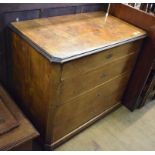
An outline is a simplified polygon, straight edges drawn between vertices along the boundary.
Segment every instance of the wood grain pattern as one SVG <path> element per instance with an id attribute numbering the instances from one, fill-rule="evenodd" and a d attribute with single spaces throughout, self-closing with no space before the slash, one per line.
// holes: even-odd
<path id="1" fill-rule="evenodd" d="M 109 48 L 109 46 L 117 46 L 117 43 L 124 43 L 125 40 L 131 42 L 131 40 L 141 37 L 145 37 L 146 35 L 145 31 L 131 25 L 121 20 L 110 15 L 106 19 L 104 12 L 96 12 L 94 13 L 83 13 L 75 15 L 70 15 L 55 17 L 39 19 L 30 20 L 21 22 L 12 23 L 13 27 L 17 31 L 40 48 L 41 48 L 43 53 L 47 55 L 51 61 L 63 62 L 80 57 L 84 55 L 88 55 L 94 51 L 92 50 L 102 51 L 102 48 Z M 115 31 L 111 31 L 112 28 Z"/>
<path id="2" fill-rule="evenodd" d="M 154 16 L 143 11 L 137 9 L 128 5 L 118 3 L 115 3 L 111 4 L 110 10 L 110 14 L 125 21 L 134 25 L 145 30 L 145 31 L 149 31 L 150 27 L 154 26 L 155 24 L 155 18 Z M 146 20 L 141 20 L 144 19 Z"/>
<path id="3" fill-rule="evenodd" d="M 91 124 L 111 110 L 116 107 L 121 100 L 140 48 L 146 33 L 142 30 L 111 16 L 110 15 L 105 23 L 102 21 L 105 20 L 103 12 L 96 12 L 94 13 L 88 13 L 58 17 L 30 20 L 25 22 L 13 23 L 13 24 L 16 29 L 12 29 L 12 39 L 13 61 L 12 65 L 13 69 L 12 80 L 12 89 L 16 98 L 18 98 L 21 102 L 21 106 L 28 110 L 32 120 L 36 123 L 38 128 L 41 133 L 42 140 L 45 145 L 53 147 L 61 143 L 70 138 L 82 129 Z M 117 43 L 117 47 L 110 46 L 107 50 L 100 49 L 100 52 L 88 56 L 84 55 L 79 55 L 83 58 L 71 60 L 67 62 L 61 62 L 57 63 L 53 62 L 39 51 L 39 47 L 43 46 L 43 53 L 48 49 L 50 50 L 47 54 L 53 57 L 54 54 L 59 54 L 58 58 L 64 58 L 64 54 L 67 57 L 77 56 L 77 50 L 82 54 L 82 50 L 98 48 L 96 45 L 102 44 L 104 47 L 103 41 L 112 45 L 116 40 L 121 42 Z M 116 27 L 115 31 L 111 31 L 110 26 L 113 23 Z M 128 39 L 132 39 L 127 43 L 123 44 L 122 40 Z M 35 42 L 35 46 L 29 39 Z"/>
<path id="4" fill-rule="evenodd" d="M 152 67 L 154 58 L 155 58 L 154 49 L 152 43 L 150 39 L 147 39 L 143 45 L 142 50 L 136 64 L 135 69 L 132 76 L 123 99 L 123 104 L 132 111 L 138 107 L 138 100 L 143 89 Z"/>
<path id="5" fill-rule="evenodd" d="M 132 54 L 127 56 L 119 58 L 114 61 L 103 66 L 104 67 L 96 68 L 95 70 L 91 70 L 91 71 L 84 74 L 79 75 L 75 77 L 66 79 L 61 82 L 62 83 L 61 94 L 61 104 L 65 103 L 74 98 L 75 98 L 94 88 L 97 87 L 107 81 L 127 71 L 132 69 L 132 68 L 135 63 L 136 57 L 137 59 L 137 54 Z"/>
<path id="6" fill-rule="evenodd" d="M 8 109 L 5 105 L 3 101 L 2 101 L 0 97 L 0 135 L 4 134 L 17 127 L 18 127 L 19 123 L 13 115 Z"/>
<path id="7" fill-rule="evenodd" d="M 126 107 L 122 106 L 103 119 L 102 119 L 89 128 L 79 134 L 78 135 L 59 147 L 54 150 L 55 151 L 140 151 L 138 150 L 145 151 L 154 151 L 155 149 L 155 125 L 154 121 L 155 113 L 155 101 L 153 101 L 146 104 L 145 108 L 142 108 L 131 113 Z M 148 131 L 150 132 L 145 132 Z"/>
<path id="8" fill-rule="evenodd" d="M 105 11 L 107 8 L 108 3 L 99 4 L 101 3 L 48 3 L 32 3 L 8 3 L 4 4 L 4 3 L 0 5 L 0 55 L 0 80 L 3 85 L 9 89 L 9 81 L 8 77 L 10 77 L 10 64 L 9 62 L 11 54 L 9 47 L 8 49 L 10 36 L 6 31 L 8 31 L 8 24 L 14 21 L 16 21 L 16 17 L 17 18 L 21 21 L 30 19 L 47 17 L 52 16 L 58 16 L 68 14 L 73 14 L 77 13 L 86 12 L 98 11 L 100 10 Z"/>
<path id="9" fill-rule="evenodd" d="M 73 117 L 77 117 L 81 111 L 85 110 L 87 108 L 92 107 L 96 109 L 99 103 L 100 102 L 104 104 L 105 103 L 105 106 L 109 107 L 109 105 L 105 102 L 103 102 L 104 100 L 102 99 L 107 99 L 108 101 L 108 96 L 112 96 L 109 99 L 112 97 L 114 92 L 119 91 L 116 93 L 123 92 L 123 88 L 126 86 L 129 76 L 130 71 L 131 73 L 131 70 L 126 73 L 124 73 L 115 77 L 93 89 L 90 90 L 84 94 L 81 95 L 62 105 L 57 106 L 57 110 L 55 120 L 55 124 L 62 124 L 58 122 L 60 122 L 64 120 L 68 121 L 68 117 L 72 118 Z M 102 108 L 101 110 L 103 110 Z"/>
<path id="10" fill-rule="evenodd" d="M 16 147 L 11 149 L 10 151 L 34 151 L 33 148 L 33 141 L 30 140 L 30 141 L 24 143 Z"/>
<path id="11" fill-rule="evenodd" d="M 95 89 L 91 90 L 85 94 L 80 96 L 65 104 L 61 106 L 57 107 L 56 112 L 57 110 L 54 122 L 54 134 L 53 132 L 54 137 L 54 141 L 57 140 L 73 130 L 79 126 L 86 122 L 90 119 L 98 115 L 109 108 L 118 103 L 121 99 L 130 74 L 129 75 L 130 72 L 127 73 L 119 76 L 108 81 L 104 84 Z"/>
<path id="12" fill-rule="evenodd" d="M 18 96 L 18 100 L 23 104 L 20 106 L 23 106 L 28 109 L 29 112 L 31 113 L 35 120 L 36 125 L 40 127 L 40 133 L 45 132 L 45 127 L 47 116 L 47 109 L 50 102 L 49 97 L 50 99 L 50 94 L 49 90 L 51 90 L 50 85 L 52 81 L 50 78 L 51 72 L 51 67 L 52 69 L 50 62 L 43 57 L 38 53 L 23 40 L 17 35 L 14 32 L 12 36 L 13 38 L 13 43 L 12 47 L 13 51 L 13 68 L 12 81 L 13 79 L 12 85 L 13 89 L 17 92 Z"/>
<path id="13" fill-rule="evenodd" d="M 90 71 L 103 66 L 114 61 L 119 58 L 126 56 L 133 53 L 138 53 L 140 50 L 141 46 L 143 42 L 143 40 L 138 40 L 133 42 L 124 44 L 120 46 L 103 51 L 95 54 L 93 54 L 89 56 L 78 59 L 75 61 L 70 61 L 63 64 L 62 75 L 61 79 L 63 80 L 72 77 L 76 77 L 74 76 L 80 75 L 84 73 L 86 73 Z M 83 67 L 78 67 L 81 66 Z"/>
<path id="14" fill-rule="evenodd" d="M 139 99 L 141 94 L 143 90 L 151 70 L 155 56 L 155 45 L 154 47 L 155 39 L 155 18 L 153 15 L 147 14 L 147 13 L 126 5 L 124 4 L 112 4 L 111 6 L 110 13 L 115 16 L 128 22 L 143 29 L 147 32 L 148 36 L 144 43 L 140 54 L 135 67 L 129 83 L 123 100 L 123 104 L 129 109 L 132 111 L 137 108 L 138 108 L 139 104 Z M 141 20 L 144 19 L 146 20 Z"/>
<path id="15" fill-rule="evenodd" d="M 12 100 L 7 93 L 0 84 L 0 97 L 11 112 L 12 113 L 13 113 L 15 118 L 16 118 L 20 125 L 16 128 L 9 132 L 0 136 L 0 150 L 10 150 L 17 147 L 18 146 L 26 142 L 31 141 L 40 134 L 34 128 L 31 124 L 25 117 L 16 105 Z"/>

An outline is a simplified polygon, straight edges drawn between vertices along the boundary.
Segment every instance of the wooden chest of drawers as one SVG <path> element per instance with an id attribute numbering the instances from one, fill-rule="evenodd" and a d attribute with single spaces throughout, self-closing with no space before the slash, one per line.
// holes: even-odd
<path id="1" fill-rule="evenodd" d="M 11 27 L 12 43 L 12 74 L 11 79 L 12 87 L 15 97 L 21 102 L 23 107 L 30 113 L 37 126 L 46 147 L 51 148 L 55 147 L 60 144 L 100 118 L 107 113 L 119 105 L 126 87 L 142 43 L 146 35 L 144 31 L 110 15 L 106 20 L 104 12 L 94 12 L 92 13 L 84 13 L 76 15 L 71 15 L 31 20 L 22 22 L 12 23 Z"/>

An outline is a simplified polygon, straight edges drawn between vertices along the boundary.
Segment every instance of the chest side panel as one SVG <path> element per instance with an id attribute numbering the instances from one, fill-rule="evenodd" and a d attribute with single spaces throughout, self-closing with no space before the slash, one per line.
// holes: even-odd
<path id="1" fill-rule="evenodd" d="M 39 130 L 42 132 L 46 132 L 45 131 L 47 120 L 48 108 L 51 103 L 51 95 L 52 93 L 51 88 L 52 84 L 51 75 L 53 70 L 55 69 L 53 65 L 45 58 L 40 54 L 26 42 L 23 39 L 13 32 L 12 33 L 12 79 L 11 84 L 12 82 L 12 88 L 15 96 L 19 102 L 18 102 L 22 108 L 27 111 L 31 116 L 36 125 L 39 126 Z"/>

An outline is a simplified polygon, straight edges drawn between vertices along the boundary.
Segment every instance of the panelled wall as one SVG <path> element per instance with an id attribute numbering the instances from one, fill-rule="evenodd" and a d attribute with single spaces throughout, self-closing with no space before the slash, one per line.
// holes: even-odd
<path id="1" fill-rule="evenodd" d="M 10 40 L 9 34 L 7 30 L 7 27 L 10 22 L 17 21 L 26 20 L 30 19 L 47 17 L 68 14 L 74 14 L 83 12 L 87 12 L 103 10 L 106 11 L 107 7 L 108 4 L 98 4 L 78 3 L 60 3 L 62 4 L 54 3 L 46 4 L 48 3 L 44 4 L 0 4 L 0 81 L 1 81 L 3 85 L 8 87 L 8 79 L 10 70 L 8 69 L 10 68 L 9 63 L 10 65 L 9 60 L 11 57 L 11 52 L 9 48 L 9 38 Z"/>

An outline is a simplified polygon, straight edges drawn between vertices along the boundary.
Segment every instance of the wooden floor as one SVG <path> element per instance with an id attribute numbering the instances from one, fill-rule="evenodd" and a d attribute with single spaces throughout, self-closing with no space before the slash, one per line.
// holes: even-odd
<path id="1" fill-rule="evenodd" d="M 137 110 L 133 112 L 128 111 L 125 107 L 121 107 L 117 110 L 96 123 L 85 130 L 73 138 L 69 141 L 57 148 L 56 151 L 69 151 L 102 150 L 155 150 L 155 101 L 147 104 L 146 106 L 139 110 Z"/>

